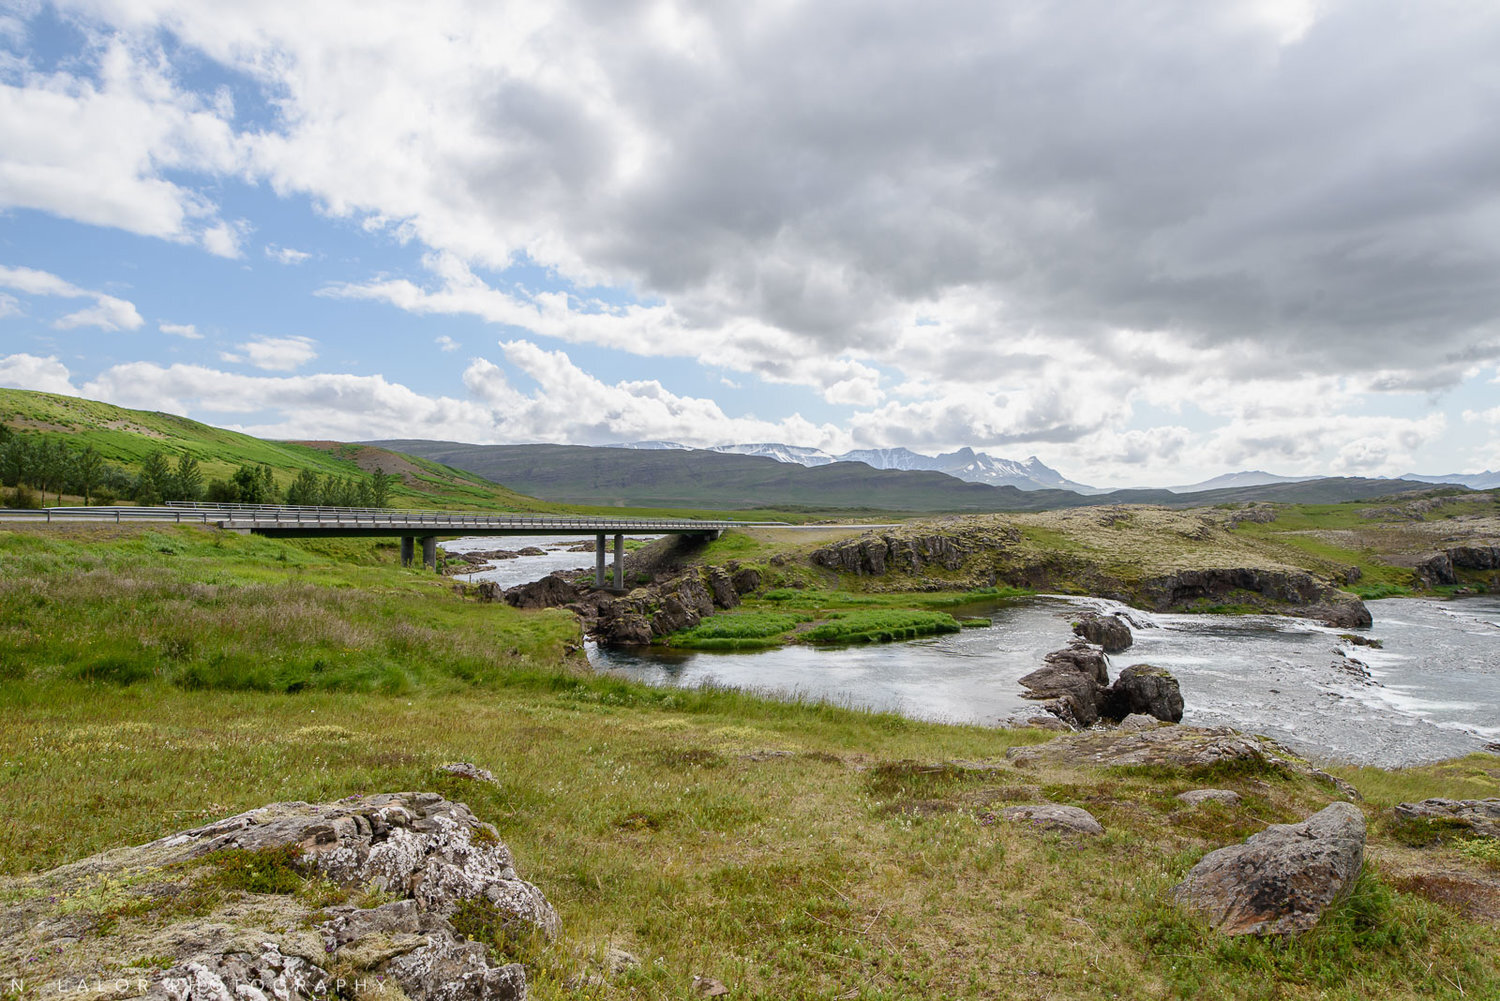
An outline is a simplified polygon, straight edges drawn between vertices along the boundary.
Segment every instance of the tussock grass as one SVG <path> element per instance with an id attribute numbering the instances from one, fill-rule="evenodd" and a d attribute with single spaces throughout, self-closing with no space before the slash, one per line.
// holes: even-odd
<path id="1" fill-rule="evenodd" d="M 838 614 L 801 635 L 807 643 L 822 644 L 888 642 L 959 631 L 961 627 L 952 616 L 944 612 L 901 610 L 857 610 Z"/>

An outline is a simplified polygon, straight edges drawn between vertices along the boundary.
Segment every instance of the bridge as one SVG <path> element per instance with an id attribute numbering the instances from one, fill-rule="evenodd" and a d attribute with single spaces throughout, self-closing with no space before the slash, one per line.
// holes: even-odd
<path id="1" fill-rule="evenodd" d="M 595 536 L 596 585 L 606 587 L 606 537 L 613 536 L 613 588 L 623 589 L 624 536 L 643 534 L 673 534 L 715 539 L 725 530 L 777 523 L 722 520 L 496 515 L 433 511 L 396 511 L 384 509 L 182 502 L 162 507 L 66 507 L 0 511 L 0 520 L 53 524 L 80 523 L 161 523 L 200 524 L 243 534 L 289 537 L 400 537 L 402 566 L 414 563 L 416 546 L 420 542 L 424 566 L 435 570 L 438 536 Z"/>

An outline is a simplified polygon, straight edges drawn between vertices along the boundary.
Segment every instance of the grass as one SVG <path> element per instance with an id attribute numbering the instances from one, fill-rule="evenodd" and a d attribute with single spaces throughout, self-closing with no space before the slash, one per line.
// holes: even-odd
<path id="1" fill-rule="evenodd" d="M 652 688 L 580 670 L 560 617 L 462 602 L 432 576 L 399 569 L 379 546 L 277 542 L 183 531 L 0 535 L 5 601 L 0 649 L 10 675 L 0 686 L 1 873 L 17 877 L 279 800 L 327 801 L 358 793 L 427 788 L 464 802 L 499 830 L 523 876 L 539 885 L 562 916 L 563 933 L 552 943 L 514 937 L 476 904 L 457 923 L 496 957 L 522 960 L 540 1001 L 579 996 L 570 982 L 594 970 L 611 945 L 636 953 L 643 965 L 587 988 L 588 997 L 694 998 L 693 976 L 715 977 L 745 998 L 1456 998 L 1500 995 L 1500 927 L 1393 887 L 1377 865 L 1315 933 L 1285 944 L 1220 939 L 1167 901 L 1168 891 L 1204 853 L 1274 823 L 1300 819 L 1328 802 L 1324 786 L 1288 775 L 1226 771 L 1213 780 L 1242 794 L 1242 807 L 1185 808 L 1173 798 L 1200 779 L 1178 769 L 1021 768 L 1005 760 L 1007 748 L 1048 739 L 1047 732 L 944 725 L 726 690 Z M 211 645 L 258 644 L 258 656 L 294 660 L 303 644 L 348 643 L 347 670 L 378 663 L 400 671 L 407 687 L 185 687 L 171 668 L 134 680 L 78 676 L 92 642 L 119 647 L 135 665 L 161 664 L 184 616 Z M 1372 819 L 1400 799 L 1494 794 L 1494 757 L 1478 755 L 1417 770 L 1341 769 L 1365 794 Z M 227 881 L 211 892 L 320 895 L 314 880 L 297 887 L 294 859 L 230 858 L 204 863 L 201 878 Z M 993 819 L 1004 805 L 1049 800 L 1088 808 L 1107 829 L 1100 839 L 1041 834 Z M 161 918 L 129 911 L 130 887 L 101 887 L 76 907 L 121 922 Z M 470 782 L 436 770 L 457 759 L 494 771 L 499 784 Z M 1377 822 L 1371 828 L 1372 851 L 1413 851 Z M 160 966 L 163 957 L 120 955 L 118 963 Z M 899 610 L 849 608 L 841 621 Z M 282 629 L 275 618 L 301 608 L 301 617 Z M 23 890 L 0 879 L 0 901 Z M 449 661 L 483 663 L 471 677 Z M 105 920 L 83 934 L 113 935 Z M 787 614 L 772 602 L 752 613 Z"/>
<path id="2" fill-rule="evenodd" d="M 717 615 L 690 629 L 678 631 L 667 638 L 668 645 L 689 649 L 734 650 L 758 649 L 779 645 L 789 633 L 811 617 L 805 614 L 762 612 L 740 612 Z"/>
<path id="3" fill-rule="evenodd" d="M 942 612 L 902 610 L 858 610 L 845 613 L 839 613 L 801 635 L 804 641 L 815 644 L 834 644 L 888 642 L 959 631 L 961 627 L 951 615 Z"/>

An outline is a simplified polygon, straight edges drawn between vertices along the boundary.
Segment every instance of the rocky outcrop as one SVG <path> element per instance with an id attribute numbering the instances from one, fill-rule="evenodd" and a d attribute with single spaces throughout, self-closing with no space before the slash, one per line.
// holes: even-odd
<path id="1" fill-rule="evenodd" d="M 1121 652 L 1129 648 L 1133 643 L 1133 635 L 1128 624 L 1116 614 L 1104 615 L 1089 611 L 1073 624 L 1073 632 L 1088 642 L 1102 647 L 1105 652 L 1111 654 Z"/>
<path id="2" fill-rule="evenodd" d="M 1000 811 L 999 819 L 1009 822 L 1024 823 L 1040 829 L 1099 835 L 1104 834 L 1104 829 L 1097 819 L 1082 808 L 1050 803 L 1007 806 Z"/>
<path id="3" fill-rule="evenodd" d="M 1178 683 L 1168 671 L 1148 665 L 1134 665 L 1125 669 L 1113 684 L 1109 684 L 1106 657 L 1100 649 L 1076 638 L 1066 648 L 1047 654 L 1042 667 L 1018 680 L 1029 690 L 1024 697 L 1046 701 L 1043 708 L 1071 726 L 1082 729 L 1102 719 L 1118 722 L 1133 714 L 1143 714 L 1162 721 L 1176 723 L 1183 718 L 1184 704 Z"/>
<path id="4" fill-rule="evenodd" d="M 1480 546 L 1451 547 L 1444 552 L 1453 567 L 1470 570 L 1500 570 L 1500 546 Z"/>
<path id="5" fill-rule="evenodd" d="M 164 1001 L 286 1001 L 298 997 L 333 996 L 342 990 L 340 977 L 390 985 L 411 1001 L 514 1001 L 527 995 L 526 972 L 519 964 L 491 964 L 483 944 L 463 938 L 450 919 L 461 909 L 491 911 L 497 924 L 550 937 L 558 931 L 558 917 L 539 889 L 517 876 L 511 854 L 490 825 L 479 822 L 465 806 L 432 793 L 414 792 L 352 797 L 330 803 L 276 803 L 140 846 L 110 851 L 29 879 L 36 889 L 6 915 L 0 954 L 50 956 L 49 976 L 74 982 L 115 980 L 119 955 L 150 956 L 155 966 L 131 973 L 129 995 Z M 250 866 L 290 866 L 304 876 L 357 892 L 376 891 L 377 906 L 323 905 L 285 888 L 208 893 L 226 858 L 248 858 Z M 113 886 L 123 913 L 144 915 L 114 922 L 105 952 L 77 947 L 79 929 L 64 903 L 102 885 Z M 177 911 L 169 903 L 185 892 L 206 903 Z"/>
<path id="6" fill-rule="evenodd" d="M 525 609 L 533 609 L 559 607 L 576 601 L 580 595 L 579 590 L 560 575 L 550 574 L 538 580 L 513 587 L 505 591 L 503 596 L 506 603 L 515 607 Z"/>
<path id="7" fill-rule="evenodd" d="M 1124 669 L 1106 694 L 1100 713 L 1108 719 L 1120 720 L 1132 714 L 1148 715 L 1158 720 L 1175 723 L 1180 722 L 1183 716 L 1184 704 L 1179 684 L 1173 675 L 1164 669 L 1145 664 L 1137 664 Z"/>
<path id="8" fill-rule="evenodd" d="M 1241 801 L 1240 795 L 1232 790 L 1218 789 L 1195 789 L 1177 794 L 1176 799 L 1190 806 L 1196 806 L 1205 802 L 1214 802 L 1229 806 L 1238 805 Z"/>
<path id="9" fill-rule="evenodd" d="M 1204 857 L 1172 891 L 1175 900 L 1204 917 L 1220 934 L 1290 937 L 1310 930 L 1329 907 L 1350 892 L 1362 869 L 1366 830 L 1364 817 L 1357 807 L 1347 803 L 1333 803 L 1298 825 L 1272 825 L 1239 845 L 1219 849 Z"/>
<path id="10" fill-rule="evenodd" d="M 1447 553 L 1438 553 L 1419 560 L 1414 569 L 1415 574 L 1427 587 L 1457 584 L 1453 561 Z"/>
<path id="11" fill-rule="evenodd" d="M 1495 798 L 1483 800 L 1457 800 L 1441 798 L 1431 798 L 1417 803 L 1401 803 L 1395 809 L 1396 816 L 1411 820 L 1443 820 L 1480 836 L 1500 838 L 1500 799 Z"/>
<path id="12" fill-rule="evenodd" d="M 592 612 L 592 632 L 602 643 L 615 646 L 644 645 L 659 637 L 695 626 L 718 610 L 736 607 L 740 602 L 731 577 L 722 567 L 708 567 L 688 571 L 669 580 L 636 589 L 624 596 L 597 600 L 591 609 L 580 608 Z"/>
<path id="13" fill-rule="evenodd" d="M 1155 610 L 1164 611 L 1188 607 L 1206 601 L 1218 604 L 1241 604 L 1264 605 L 1266 610 L 1322 620 L 1333 627 L 1366 628 L 1373 623 L 1369 611 L 1359 598 L 1303 572 L 1244 568 L 1186 570 L 1143 581 L 1138 589 L 1142 598 Z"/>
<path id="14" fill-rule="evenodd" d="M 760 589 L 762 582 L 762 576 L 759 570 L 747 567 L 734 570 L 731 577 L 732 586 L 737 594 L 744 595 L 752 593 Z"/>
<path id="15" fill-rule="evenodd" d="M 928 566 L 936 566 L 949 571 L 959 569 L 972 550 L 956 537 L 939 534 L 926 535 L 909 538 L 893 534 L 880 536 L 868 534 L 858 538 L 838 542 L 814 551 L 810 558 L 814 565 L 840 572 L 863 576 L 879 576 L 891 571 L 915 573 Z"/>
<path id="16" fill-rule="evenodd" d="M 1100 729 L 1065 735 L 1041 744 L 1011 748 L 1005 756 L 1018 765 L 1169 766 L 1191 771 L 1215 767 L 1233 766 L 1243 771 L 1304 776 L 1332 788 L 1348 800 L 1359 801 L 1359 795 L 1352 785 L 1316 768 L 1283 745 L 1268 737 L 1248 734 L 1226 727 L 1199 727 L 1184 725 L 1170 725 L 1138 730 Z"/>

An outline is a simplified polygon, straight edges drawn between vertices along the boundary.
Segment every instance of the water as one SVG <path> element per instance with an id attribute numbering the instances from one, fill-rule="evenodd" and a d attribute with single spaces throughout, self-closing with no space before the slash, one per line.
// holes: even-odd
<path id="1" fill-rule="evenodd" d="M 1369 603 L 1376 622 L 1364 635 L 1382 640 L 1383 649 L 1354 646 L 1340 639 L 1340 630 L 1280 616 L 1214 616 L 1147 613 L 1098 599 L 1038 597 L 952 609 L 955 614 L 984 614 L 993 620 L 988 628 L 903 643 L 828 649 L 797 646 L 749 653 L 588 649 L 594 666 L 655 684 L 694 687 L 707 683 L 896 712 L 922 719 L 991 725 L 1018 711 L 1035 711 L 1036 703 L 1023 699 L 1018 680 L 1071 638 L 1071 622 L 1083 608 L 1122 612 L 1133 624 L 1135 645 L 1111 659 L 1111 677 L 1130 664 L 1148 663 L 1167 668 L 1178 678 L 1186 704 L 1185 723 L 1230 726 L 1270 735 L 1311 756 L 1392 767 L 1462 755 L 1500 740 L 1500 598 L 1485 596 L 1444 602 L 1421 599 L 1389 599 Z M 506 561 L 469 579 L 495 579 L 509 587 L 557 569 L 593 566 L 592 554 L 550 552 L 547 556 Z M 449 547 L 461 551 L 529 545 L 557 548 L 577 539 L 549 540 L 464 540 Z"/>
<path id="2" fill-rule="evenodd" d="M 522 557 L 492 562 L 486 567 L 474 573 L 458 575 L 454 579 L 469 582 L 493 581 L 506 588 L 536 580 L 553 572 L 580 569 L 594 570 L 596 555 L 590 552 L 569 552 L 568 547 L 587 541 L 593 541 L 593 536 L 570 535 L 566 536 L 523 536 L 467 537 L 444 542 L 442 547 L 450 553 L 464 553 L 498 550 L 517 550 L 528 547 L 545 549 L 545 555 Z M 613 565 L 613 536 L 607 536 L 607 568 Z M 651 540 L 658 536 L 627 536 L 628 539 Z"/>

